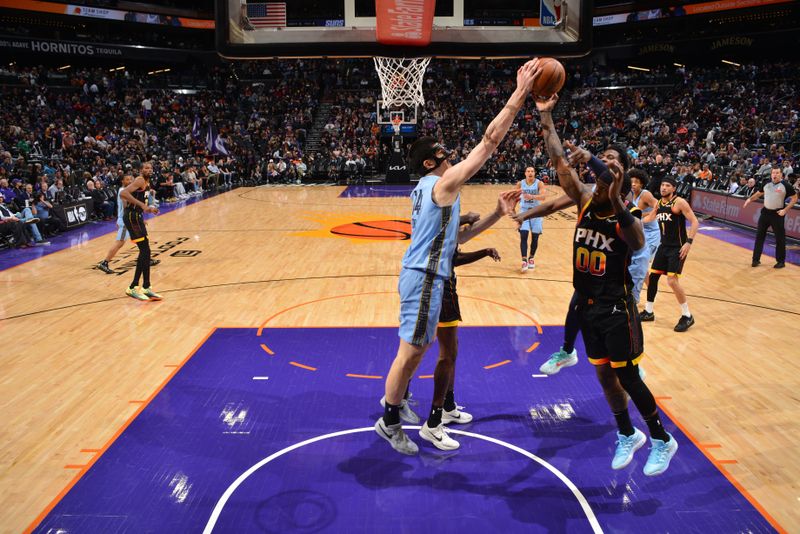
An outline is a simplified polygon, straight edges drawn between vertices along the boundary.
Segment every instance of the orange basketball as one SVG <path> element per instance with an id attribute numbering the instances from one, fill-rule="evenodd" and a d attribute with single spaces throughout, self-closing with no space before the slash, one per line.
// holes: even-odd
<path id="1" fill-rule="evenodd" d="M 544 98 L 548 98 L 559 91 L 564 85 L 566 78 L 565 70 L 562 64 L 557 60 L 553 58 L 540 58 L 539 62 L 542 72 L 540 76 L 536 81 L 532 89 L 532 93 L 535 97 Z"/>

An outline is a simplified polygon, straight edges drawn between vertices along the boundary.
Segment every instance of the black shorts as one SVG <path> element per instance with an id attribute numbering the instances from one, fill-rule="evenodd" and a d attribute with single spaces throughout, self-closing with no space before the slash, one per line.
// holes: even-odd
<path id="1" fill-rule="evenodd" d="M 680 257 L 680 246 L 662 245 L 658 247 L 650 269 L 650 273 L 665 274 L 669 276 L 678 276 L 681 274 L 684 262 Z"/>
<path id="2" fill-rule="evenodd" d="M 445 280 L 442 299 L 442 305 L 439 318 L 439 326 L 449 327 L 456 326 L 461 319 L 459 303 L 456 288 L 456 278 L 450 278 Z"/>
<path id="3" fill-rule="evenodd" d="M 637 365 L 642 357 L 643 349 L 643 333 L 634 297 L 630 296 L 616 300 L 597 302 L 583 299 L 579 308 L 580 320 L 580 326 L 589 361 L 595 365 L 602 365 L 608 363 L 613 367 L 625 367 L 629 362 Z"/>
<path id="4" fill-rule="evenodd" d="M 123 222 L 130 236 L 131 241 L 135 243 L 142 241 L 147 238 L 147 232 L 143 217 L 143 213 L 136 210 L 126 210 L 123 214 Z"/>

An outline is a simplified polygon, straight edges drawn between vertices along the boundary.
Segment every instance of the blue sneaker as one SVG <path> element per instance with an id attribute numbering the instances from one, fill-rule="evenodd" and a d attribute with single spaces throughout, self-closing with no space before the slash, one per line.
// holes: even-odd
<path id="1" fill-rule="evenodd" d="M 574 366 L 578 363 L 577 353 L 575 348 L 571 353 L 566 353 L 561 346 L 558 352 L 553 353 L 550 357 L 539 369 L 541 373 L 548 375 L 553 375 L 559 372 L 563 368 Z"/>
<path id="2" fill-rule="evenodd" d="M 626 436 L 618 432 L 617 435 L 616 450 L 612 462 L 612 469 L 618 470 L 624 468 L 629 465 L 633 458 L 633 454 L 646 443 L 646 437 L 643 432 L 636 428 L 634 434 L 630 436 Z"/>
<path id="3" fill-rule="evenodd" d="M 642 472 L 648 476 L 656 476 L 665 472 L 668 468 L 671 460 L 678 448 L 678 444 L 674 437 L 668 433 L 670 440 L 667 442 L 651 438 L 651 450 L 647 461 Z"/>

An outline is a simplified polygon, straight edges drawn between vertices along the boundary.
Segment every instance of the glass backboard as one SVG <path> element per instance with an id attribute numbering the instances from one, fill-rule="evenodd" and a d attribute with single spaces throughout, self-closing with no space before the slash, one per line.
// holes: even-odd
<path id="1" fill-rule="evenodd" d="M 259 2 L 243 0 L 217 0 L 216 26 L 218 51 L 222 56 L 231 58 L 312 57 L 418 57 L 423 56 L 469 58 L 495 57 L 531 57 L 539 54 L 560 57 L 584 55 L 591 50 L 591 19 L 592 0 L 437 0 L 430 45 L 422 47 L 389 46 L 376 41 L 375 0 L 286 0 L 282 2 Z"/>

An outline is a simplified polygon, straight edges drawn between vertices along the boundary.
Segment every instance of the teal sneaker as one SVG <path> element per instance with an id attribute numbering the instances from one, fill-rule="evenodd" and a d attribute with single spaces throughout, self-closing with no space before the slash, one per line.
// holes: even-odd
<path id="1" fill-rule="evenodd" d="M 678 444 L 674 437 L 668 433 L 670 440 L 667 442 L 651 438 L 651 448 L 649 456 L 642 472 L 648 476 L 656 476 L 665 472 L 668 468 L 671 460 L 678 448 Z"/>
<path id="2" fill-rule="evenodd" d="M 138 286 L 135 288 L 127 288 L 125 294 L 135 299 L 142 301 L 148 301 L 151 299 L 141 291 Z"/>
<path id="3" fill-rule="evenodd" d="M 575 348 L 571 353 L 566 353 L 561 346 L 558 352 L 553 353 L 550 357 L 539 369 L 541 373 L 548 375 L 553 375 L 559 372 L 563 368 L 574 366 L 578 363 L 577 353 Z"/>
<path id="4" fill-rule="evenodd" d="M 618 432 L 617 435 L 616 448 L 611 467 L 616 470 L 622 469 L 629 465 L 633 458 L 634 453 L 646 443 L 646 437 L 643 432 L 636 428 L 634 434 L 630 436 L 626 436 Z"/>

